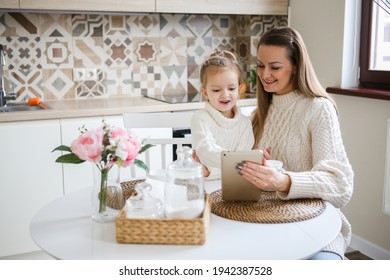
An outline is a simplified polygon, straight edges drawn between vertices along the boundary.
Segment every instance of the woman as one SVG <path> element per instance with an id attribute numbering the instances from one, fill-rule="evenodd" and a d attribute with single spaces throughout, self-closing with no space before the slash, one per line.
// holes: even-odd
<path id="1" fill-rule="evenodd" d="M 268 30 L 259 41 L 257 52 L 257 108 L 252 117 L 252 122 L 255 139 L 255 147 L 263 150 L 266 160 L 271 158 L 283 161 L 285 172 L 281 173 L 267 166 L 265 159 L 262 164 L 246 162 L 238 165 L 237 168 L 242 176 L 262 190 L 271 190 L 276 191 L 279 197 L 286 200 L 300 198 L 321 198 L 339 209 L 345 206 L 350 200 L 353 190 L 353 171 L 346 154 L 341 136 L 336 105 L 320 84 L 313 69 L 304 43 L 299 33 L 290 27 L 282 27 Z M 351 226 L 344 216 L 339 210 L 342 221 L 341 231 L 335 239 L 311 259 L 343 259 L 345 251 L 349 245 L 351 236 Z"/>

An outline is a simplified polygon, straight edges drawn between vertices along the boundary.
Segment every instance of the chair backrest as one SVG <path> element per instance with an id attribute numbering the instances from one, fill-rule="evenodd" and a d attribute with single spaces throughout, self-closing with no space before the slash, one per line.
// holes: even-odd
<path id="1" fill-rule="evenodd" d="M 166 169 L 169 164 L 173 161 L 173 155 L 177 148 L 191 144 L 191 137 L 178 138 L 173 136 L 173 129 L 190 129 L 190 125 L 193 111 L 182 111 L 180 112 L 170 112 L 148 113 L 124 113 L 123 115 L 124 127 L 128 129 L 131 133 L 135 134 L 143 144 L 151 144 L 156 145 L 143 153 L 139 158 L 143 160 L 149 167 L 151 171 L 153 170 Z M 145 174 L 139 168 L 135 168 L 132 164 L 130 172 L 132 178 L 141 176 Z"/>

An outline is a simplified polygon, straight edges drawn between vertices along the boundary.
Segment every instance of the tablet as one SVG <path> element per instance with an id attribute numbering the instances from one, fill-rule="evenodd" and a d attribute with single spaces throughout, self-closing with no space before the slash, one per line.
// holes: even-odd
<path id="1" fill-rule="evenodd" d="M 251 183 L 241 177 L 236 170 L 236 165 L 243 161 L 251 161 L 261 163 L 263 158 L 263 152 L 260 150 L 251 150 L 249 151 L 223 151 L 221 154 L 221 173 L 222 195 L 222 199 L 225 201 L 256 201 L 260 199 L 261 190 L 255 186 Z"/>

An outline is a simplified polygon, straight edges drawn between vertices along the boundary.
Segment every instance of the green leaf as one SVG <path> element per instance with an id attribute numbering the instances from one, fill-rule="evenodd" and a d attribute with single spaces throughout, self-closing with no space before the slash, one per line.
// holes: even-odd
<path id="1" fill-rule="evenodd" d="M 139 153 L 141 154 L 142 153 L 152 147 L 156 145 L 149 144 L 145 144 L 147 145 L 144 145 L 141 149 Z"/>
<path id="2" fill-rule="evenodd" d="M 247 82 L 249 83 L 253 83 L 256 82 L 257 78 L 257 66 L 252 66 L 250 69 L 249 74 L 247 78 Z"/>
<path id="3" fill-rule="evenodd" d="M 71 151 L 70 147 L 63 145 L 61 145 L 52 150 L 52 152 L 57 151 L 62 151 L 71 152 Z"/>
<path id="4" fill-rule="evenodd" d="M 56 162 L 61 163 L 68 163 L 77 164 L 85 162 L 85 160 L 80 159 L 78 156 L 73 153 L 69 153 L 71 154 L 66 154 L 61 156 L 56 159 Z"/>
<path id="5" fill-rule="evenodd" d="M 134 165 L 135 165 L 140 168 L 146 171 L 147 172 L 149 172 L 149 168 L 143 161 L 136 159 L 135 158 Z"/>

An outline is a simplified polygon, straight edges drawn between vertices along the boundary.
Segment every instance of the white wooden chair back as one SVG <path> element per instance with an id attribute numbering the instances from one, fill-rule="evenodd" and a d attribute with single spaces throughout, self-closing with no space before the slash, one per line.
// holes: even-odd
<path id="1" fill-rule="evenodd" d="M 132 133 L 144 144 L 152 144 L 156 146 L 146 151 L 138 157 L 148 165 L 151 171 L 156 170 L 166 169 L 169 164 L 173 161 L 173 152 L 176 152 L 173 145 L 176 145 L 176 149 L 186 144 L 191 144 L 191 137 L 177 138 L 179 137 L 173 137 L 173 129 L 189 129 L 193 112 L 194 111 L 183 111 L 181 112 L 142 113 L 124 113 L 123 115 L 124 127 L 126 128 Z M 144 176 L 146 174 L 132 164 L 130 172 L 132 178 Z"/>

